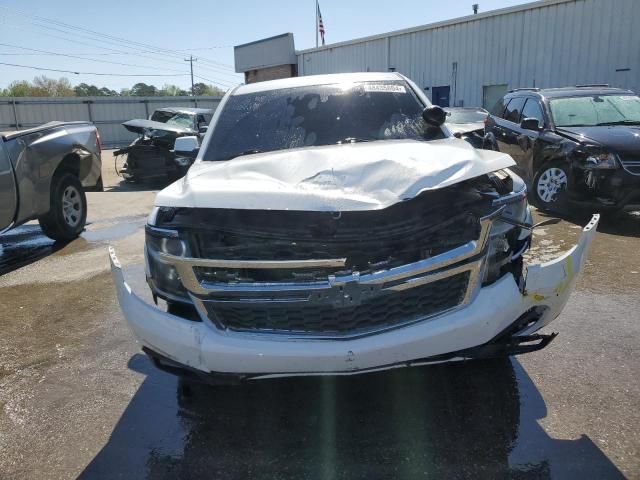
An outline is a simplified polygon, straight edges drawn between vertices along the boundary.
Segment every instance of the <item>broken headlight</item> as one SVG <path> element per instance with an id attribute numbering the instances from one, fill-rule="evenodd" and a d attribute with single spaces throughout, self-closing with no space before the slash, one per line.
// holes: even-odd
<path id="1" fill-rule="evenodd" d="M 507 273 L 511 273 L 518 282 L 522 272 L 522 255 L 530 245 L 531 231 L 496 218 L 493 224 L 490 234 L 489 245 L 483 280 L 483 285 L 491 284 Z M 512 192 L 493 201 L 496 206 L 504 206 L 501 218 L 518 223 L 532 225 L 532 218 L 526 196 L 527 190 L 524 181 L 513 172 L 509 171 L 507 173 L 512 183 Z"/>
<path id="2" fill-rule="evenodd" d="M 174 266 L 162 259 L 162 253 L 174 256 L 189 256 L 189 247 L 187 242 L 181 238 L 177 230 L 154 227 L 148 224 L 145 229 L 145 252 L 147 268 L 147 280 L 153 292 L 162 298 L 170 300 L 188 301 L 187 293 Z"/>
<path id="3" fill-rule="evenodd" d="M 586 159 L 586 168 L 591 169 L 612 169 L 617 168 L 617 156 L 612 153 L 600 153 L 598 154 L 589 155 Z"/>

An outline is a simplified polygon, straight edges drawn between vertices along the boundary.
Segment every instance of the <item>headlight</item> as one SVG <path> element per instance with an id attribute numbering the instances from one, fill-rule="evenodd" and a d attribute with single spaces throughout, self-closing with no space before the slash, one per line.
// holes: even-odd
<path id="1" fill-rule="evenodd" d="M 151 225 L 147 225 L 145 231 L 145 240 L 149 280 L 153 290 L 162 297 L 177 297 L 186 300 L 188 297 L 186 290 L 183 286 L 175 267 L 171 263 L 167 263 L 161 259 L 161 253 L 177 256 L 189 256 L 189 248 L 188 244 L 185 240 L 181 239 L 177 230 L 158 228 Z"/>
<path id="2" fill-rule="evenodd" d="M 616 155 L 611 153 L 600 153 L 602 154 L 591 155 L 586 158 L 587 168 L 594 169 L 613 169 L 617 167 Z"/>
<path id="3" fill-rule="evenodd" d="M 490 231 L 489 245 L 483 280 L 483 285 L 489 285 L 497 280 L 507 273 L 512 273 L 517 282 L 521 276 L 522 262 L 522 253 L 528 248 L 531 232 L 496 218 Z M 506 206 L 501 217 L 521 223 L 531 224 L 531 215 L 526 195 L 526 186 L 523 180 L 512 171 L 508 171 L 512 184 L 512 193 L 494 200 L 495 206 L 502 205 Z"/>

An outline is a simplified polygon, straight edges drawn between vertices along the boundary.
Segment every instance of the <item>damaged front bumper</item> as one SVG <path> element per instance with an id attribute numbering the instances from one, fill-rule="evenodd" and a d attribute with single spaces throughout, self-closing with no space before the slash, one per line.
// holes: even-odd
<path id="1" fill-rule="evenodd" d="M 522 353 L 542 348 L 554 338 L 533 334 L 559 315 L 566 303 L 584 263 L 600 217 L 595 215 L 584 228 L 577 245 L 556 260 L 528 266 L 524 290 L 519 287 L 510 273 L 492 284 L 478 289 L 477 294 L 461 308 L 390 330 L 354 338 L 326 339 L 262 335 L 221 329 L 209 321 L 194 322 L 162 311 L 138 297 L 127 283 L 114 251 L 110 248 L 111 268 L 119 302 L 127 320 L 144 349 L 159 366 L 171 371 L 201 375 L 235 376 L 239 378 L 258 378 L 295 375 L 345 374 L 463 359 Z"/>

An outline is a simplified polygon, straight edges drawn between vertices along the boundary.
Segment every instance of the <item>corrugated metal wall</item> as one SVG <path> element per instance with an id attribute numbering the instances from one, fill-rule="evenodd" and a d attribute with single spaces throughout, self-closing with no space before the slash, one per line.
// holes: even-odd
<path id="1" fill-rule="evenodd" d="M 537 2 L 521 9 L 505 9 L 505 13 L 465 18 L 458 22 L 453 21 L 441 26 L 427 26 L 326 47 L 298 52 L 298 70 L 300 75 L 364 71 L 386 71 L 392 67 L 414 80 L 430 97 L 433 86 L 451 86 L 451 104 L 461 102 L 467 106 L 481 105 L 483 101 L 483 86 L 505 84 L 510 88 L 534 86 L 541 87 L 565 86 L 586 83 L 606 83 L 640 92 L 640 0 L 551 0 L 547 2 Z M 454 79 L 454 63 L 458 65 Z"/>
<path id="2" fill-rule="evenodd" d="M 194 97 L 54 97 L 0 97 L 0 131 L 28 128 L 52 121 L 71 121 L 86 120 L 94 122 L 100 131 L 102 142 L 105 147 L 123 146 L 128 144 L 137 136 L 121 126 L 122 122 L 137 118 L 147 118 L 156 108 L 167 107 L 194 107 Z M 197 103 L 200 108 L 216 108 L 220 101 L 221 97 L 197 97 Z"/>

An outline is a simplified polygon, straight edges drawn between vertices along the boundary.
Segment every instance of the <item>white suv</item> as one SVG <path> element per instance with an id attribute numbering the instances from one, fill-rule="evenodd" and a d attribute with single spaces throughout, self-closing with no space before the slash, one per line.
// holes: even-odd
<path id="1" fill-rule="evenodd" d="M 533 334 L 560 314 L 583 263 L 598 220 L 596 215 L 586 227 L 578 245 L 556 260 L 539 265 L 525 265 L 522 255 L 530 246 L 532 224 L 523 181 L 510 170 L 514 160 L 502 153 L 478 150 L 451 135 L 443 123 L 445 116 L 411 81 L 398 73 L 361 73 L 303 77 L 239 86 L 224 97 L 198 152 L 196 138 L 180 138 L 175 147 L 182 156 L 198 156 L 187 175 L 158 194 L 146 231 L 147 280 L 155 298 L 165 299 L 168 312 L 145 302 L 133 293 L 111 248 L 112 270 L 120 305 L 143 349 L 161 369 L 215 383 L 286 375 L 343 374 L 437 362 L 515 354 L 544 348 L 556 335 Z"/>

